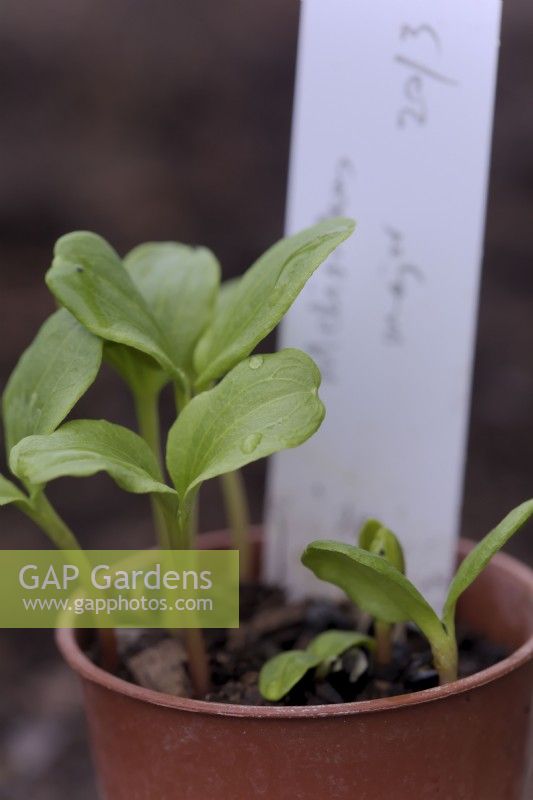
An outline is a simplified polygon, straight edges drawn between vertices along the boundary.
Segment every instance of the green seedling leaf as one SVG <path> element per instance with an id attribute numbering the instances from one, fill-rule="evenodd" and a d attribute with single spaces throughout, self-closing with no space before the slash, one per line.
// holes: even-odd
<path id="1" fill-rule="evenodd" d="M 66 424 L 54 433 L 43 436 L 32 436 L 23 440 L 12 450 L 10 462 L 11 471 L 21 479 L 35 485 L 43 485 L 54 479 L 65 476 L 83 477 L 93 475 L 102 471 L 107 472 L 122 489 L 134 493 L 173 493 L 172 489 L 164 484 L 156 459 L 150 448 L 141 437 L 124 427 L 104 421 L 88 420 L 78 420 Z"/>
<path id="2" fill-rule="evenodd" d="M 384 558 L 397 569 L 401 572 L 405 574 L 405 561 L 402 547 L 396 536 L 378 520 L 370 519 L 362 526 L 359 536 L 359 545 L 362 549 Z"/>
<path id="3" fill-rule="evenodd" d="M 315 638 L 307 647 L 306 652 L 314 656 L 317 660 L 317 665 L 326 662 L 332 662 L 345 652 L 353 647 L 364 647 L 372 651 L 375 646 L 375 642 L 373 638 L 355 631 L 346 631 L 328 630 Z"/>
<path id="4" fill-rule="evenodd" d="M 352 220 L 340 217 L 322 222 L 293 236 L 283 239 L 272 247 L 240 278 L 226 298 L 227 302 L 219 304 L 213 322 L 200 341 L 195 354 L 198 388 L 204 388 L 223 375 L 252 352 L 258 343 L 274 329 L 292 304 L 311 275 L 333 250 L 353 232 L 355 224 Z"/>
<path id="5" fill-rule="evenodd" d="M 125 266 L 156 320 L 169 345 L 173 363 L 191 376 L 194 347 L 212 318 L 220 280 L 220 265 L 211 251 L 204 247 L 195 248 L 172 242 L 142 244 L 131 251 L 124 260 Z"/>
<path id="6" fill-rule="evenodd" d="M 364 549 L 369 551 L 372 543 L 377 533 L 383 526 L 381 522 L 378 519 L 368 518 L 362 526 L 359 533 L 358 542 L 359 546 Z"/>
<path id="7" fill-rule="evenodd" d="M 460 596 L 474 581 L 484 569 L 492 558 L 505 544 L 530 518 L 533 514 L 533 500 L 528 500 L 514 509 L 490 532 L 479 543 L 464 559 L 450 585 L 443 613 L 443 620 L 447 630 L 451 633 L 454 631 L 454 621 L 457 602 Z"/>
<path id="8" fill-rule="evenodd" d="M 403 550 L 396 536 L 378 520 L 370 519 L 362 526 L 359 537 L 359 547 L 384 559 L 403 574 L 405 574 L 405 564 Z M 393 650 L 393 643 L 392 636 L 393 626 L 383 620 L 374 618 L 374 632 L 376 639 L 376 662 L 381 665 L 387 665 L 391 662 Z"/>
<path id="9" fill-rule="evenodd" d="M 150 357 L 141 352 L 130 347 L 112 342 L 106 342 L 104 346 L 104 360 L 111 365 L 126 383 L 136 397 L 147 396 L 157 396 L 161 390 L 170 380 L 169 375 L 161 368 L 159 364 Z"/>
<path id="10" fill-rule="evenodd" d="M 411 620 L 416 624 L 428 639 L 434 640 L 442 637 L 444 632 L 441 623 L 434 611 L 412 583 L 398 570 L 381 557 L 355 546 L 331 541 L 315 541 L 308 546 L 302 556 L 302 562 L 319 578 L 341 588 L 357 606 L 377 619 L 391 624 Z"/>
<path id="11" fill-rule="evenodd" d="M 325 667 L 322 677 L 324 677 L 332 663 L 342 654 L 353 647 L 365 647 L 372 650 L 375 644 L 372 638 L 356 632 L 331 630 L 323 633 L 316 637 L 309 645 L 306 650 L 294 650 L 281 653 L 269 660 L 262 668 L 259 679 L 259 689 L 264 698 L 273 702 L 279 701 L 283 697 L 301 680 L 310 669 Z"/>
<path id="12" fill-rule="evenodd" d="M 155 360 L 183 390 L 187 390 L 188 382 L 183 370 L 173 360 L 172 349 L 127 270 L 114 250 L 103 238 L 91 232 L 75 232 L 60 238 L 56 244 L 53 264 L 46 276 L 47 285 L 56 297 L 89 331 L 107 341 L 128 346 L 145 354 Z"/>
<path id="13" fill-rule="evenodd" d="M 216 301 L 214 314 L 217 316 L 222 315 L 226 315 L 227 310 L 234 301 L 234 298 L 239 290 L 239 285 L 242 277 L 235 277 L 221 283 Z"/>
<path id="14" fill-rule="evenodd" d="M 312 359 L 302 352 L 294 349 L 288 349 L 271 355 L 254 356 L 237 365 L 216 387 L 197 396 L 186 406 L 170 431 L 167 448 L 167 465 L 181 503 L 185 503 L 188 495 L 205 480 L 237 469 L 251 462 L 283 449 L 297 446 L 310 437 L 318 428 L 324 418 L 324 407 L 317 394 L 321 379 L 319 371 Z"/>
<path id="15" fill-rule="evenodd" d="M 24 503 L 28 502 L 28 498 L 20 491 L 16 485 L 0 474 L 0 506 L 4 506 L 15 502 Z"/>
<path id="16" fill-rule="evenodd" d="M 259 689 L 262 696 L 272 702 L 277 702 L 287 694 L 306 674 L 310 670 L 317 666 L 316 657 L 302 650 L 295 650 L 281 653 L 273 657 L 262 667 L 259 678 Z"/>
<path id="17" fill-rule="evenodd" d="M 173 360 L 184 372 L 191 373 L 193 352 L 197 341 L 212 316 L 219 280 L 220 268 L 213 254 L 205 248 L 196 249 L 173 243 L 146 243 L 132 250 L 125 258 L 124 264 L 167 340 Z M 123 378 L 136 397 L 157 395 L 170 378 L 154 359 L 125 345 L 107 342 L 104 351 L 105 358 Z"/>
<path id="18" fill-rule="evenodd" d="M 84 329 L 68 311 L 62 309 L 53 314 L 42 326 L 33 342 L 22 356 L 8 382 L 3 398 L 3 411 L 7 450 L 8 454 L 19 441 L 30 435 L 50 433 L 60 425 L 80 398 L 94 381 L 98 373 L 102 357 L 102 344 L 100 340 Z"/>

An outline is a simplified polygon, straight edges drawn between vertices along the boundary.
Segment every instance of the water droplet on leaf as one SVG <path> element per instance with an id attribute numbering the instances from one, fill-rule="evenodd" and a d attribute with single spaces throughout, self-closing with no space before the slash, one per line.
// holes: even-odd
<path id="1" fill-rule="evenodd" d="M 245 454 L 249 454 L 253 453 L 260 443 L 262 439 L 262 433 L 252 433 L 247 436 L 241 443 L 241 449 Z"/>
<path id="2" fill-rule="evenodd" d="M 249 361 L 249 367 L 254 370 L 255 370 L 261 367 L 264 359 L 260 356 L 253 356 Z"/>

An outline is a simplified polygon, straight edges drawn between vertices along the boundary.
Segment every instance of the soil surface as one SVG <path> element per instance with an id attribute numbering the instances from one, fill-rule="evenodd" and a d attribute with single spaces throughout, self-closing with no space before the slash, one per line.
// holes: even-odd
<path id="1" fill-rule="evenodd" d="M 317 679 L 313 670 L 279 703 L 270 703 L 262 698 L 258 689 L 258 675 L 263 664 L 277 653 L 291 649 L 304 649 L 315 636 L 329 629 L 355 630 L 372 633 L 371 620 L 349 605 L 326 600 L 311 600 L 300 603 L 286 603 L 282 590 L 260 586 L 244 586 L 241 595 L 241 625 L 239 629 L 227 631 L 205 631 L 211 665 L 212 689 L 202 700 L 249 705 L 284 705 L 299 706 L 328 704 L 384 698 L 438 686 L 438 676 L 432 665 L 431 654 L 427 642 L 413 625 L 396 627 L 392 662 L 386 667 L 377 665 L 370 654 L 358 648 L 349 650 L 335 662 L 327 678 Z M 153 689 L 183 696 L 191 695 L 186 659 L 182 645 L 163 631 L 122 631 L 120 635 L 121 664 L 119 674 L 125 679 Z M 507 656 L 505 648 L 494 645 L 459 627 L 458 632 L 459 654 L 459 677 L 465 677 L 493 665 Z"/>

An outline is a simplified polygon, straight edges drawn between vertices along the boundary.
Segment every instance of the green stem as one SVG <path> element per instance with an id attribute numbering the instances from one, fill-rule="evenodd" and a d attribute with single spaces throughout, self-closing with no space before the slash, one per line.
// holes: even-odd
<path id="1" fill-rule="evenodd" d="M 196 491 L 192 500 L 188 523 L 187 535 L 188 541 L 188 548 L 191 549 L 195 547 L 197 541 L 199 526 L 199 509 L 198 492 Z"/>
<path id="2" fill-rule="evenodd" d="M 192 398 L 190 391 L 186 391 L 176 383 L 174 385 L 174 394 L 176 409 L 178 415 L 186 406 Z"/>
<path id="3" fill-rule="evenodd" d="M 58 549 L 67 550 L 77 550 L 81 549 L 78 541 L 72 531 L 57 513 L 46 497 L 43 491 L 34 497 L 33 505 L 25 504 L 20 506 L 21 510 L 45 532 Z"/>
<path id="4" fill-rule="evenodd" d="M 163 461 L 161 445 L 160 430 L 159 409 L 158 405 L 159 399 L 159 392 L 150 391 L 146 392 L 135 392 L 134 395 L 135 408 L 140 434 L 148 444 L 154 453 L 161 468 L 163 468 Z"/>
<path id="5" fill-rule="evenodd" d="M 46 534 L 59 550 L 81 550 L 80 544 L 72 531 L 55 510 L 43 492 L 39 492 L 33 499 L 31 505 L 28 503 L 20 504 L 19 508 Z M 102 667 L 112 673 L 116 672 L 119 662 L 115 630 L 97 628 L 97 635 L 99 640 L 101 661 Z M 83 565 L 85 572 L 85 580 L 88 580 L 90 565 L 82 550 Z"/>
<path id="6" fill-rule="evenodd" d="M 150 447 L 154 453 L 161 469 L 163 469 L 163 458 L 161 444 L 159 412 L 158 404 L 159 400 L 159 392 L 149 391 L 147 392 L 134 392 L 134 400 L 137 420 L 140 434 Z M 151 494 L 150 499 L 153 519 L 161 549 L 169 549 L 171 542 L 171 533 L 169 527 L 169 521 L 164 509 L 161 499 L 158 495 Z"/>
<path id="7" fill-rule="evenodd" d="M 201 698 L 205 697 L 210 687 L 210 673 L 209 664 L 203 631 L 199 629 L 187 629 L 183 631 L 187 653 L 191 679 L 196 695 Z M 176 549 L 191 549 L 196 539 L 198 526 L 198 490 L 194 490 L 185 500 L 178 513 L 178 521 L 171 531 L 171 545 Z M 175 384 L 175 400 L 177 415 L 181 413 L 191 399 L 190 393 L 184 393 L 179 386 Z"/>
<path id="8" fill-rule="evenodd" d="M 178 513 L 178 524 L 173 532 L 172 541 L 172 547 L 176 549 L 182 549 L 187 550 L 192 548 L 196 540 L 198 524 L 198 490 L 193 490 L 186 498 Z"/>
<path id="9" fill-rule="evenodd" d="M 237 470 L 222 475 L 221 480 L 226 512 L 232 535 L 233 546 L 240 551 L 240 572 L 241 582 L 251 581 L 252 575 L 252 565 L 250 535 L 250 518 L 244 482 L 241 472 Z"/>
<path id="10" fill-rule="evenodd" d="M 203 631 L 200 629 L 194 629 L 190 628 L 183 631 L 188 658 L 190 675 L 196 695 L 201 699 L 208 693 L 210 686 L 210 673 L 209 664 Z"/>
<path id="11" fill-rule="evenodd" d="M 150 497 L 150 502 L 154 524 L 161 549 L 169 549 L 170 545 L 170 534 L 167 520 L 164 512 L 161 506 L 159 496 L 151 494 Z"/>
<path id="12" fill-rule="evenodd" d="M 443 627 L 443 635 L 436 640 L 430 641 L 434 665 L 439 675 L 439 683 L 442 685 L 450 683 L 458 679 L 458 648 L 454 632 L 446 633 Z"/>

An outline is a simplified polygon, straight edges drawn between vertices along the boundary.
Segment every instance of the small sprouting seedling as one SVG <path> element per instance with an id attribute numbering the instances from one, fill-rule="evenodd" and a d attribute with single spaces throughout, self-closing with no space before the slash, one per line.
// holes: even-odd
<path id="1" fill-rule="evenodd" d="M 264 665 L 259 675 L 259 690 L 264 698 L 272 702 L 276 702 L 283 698 L 291 689 L 295 687 L 310 670 L 315 669 L 320 680 L 326 677 L 335 661 L 348 650 L 357 647 L 372 650 L 376 644 L 373 639 L 358 632 L 330 630 L 318 635 L 308 646 L 305 650 L 295 650 L 283 652 L 275 656 Z"/>
<path id="2" fill-rule="evenodd" d="M 22 487 L 0 476 L 0 505 L 14 504 L 33 519 L 61 549 L 78 548 L 77 539 L 45 497 L 47 483 L 62 476 L 88 476 L 104 470 L 127 492 L 150 495 L 160 544 L 166 548 L 189 548 L 194 544 L 196 501 L 202 482 L 218 476 L 223 478 L 228 510 L 241 554 L 241 574 L 247 575 L 250 566 L 246 504 L 237 470 L 251 462 L 285 448 L 299 446 L 317 430 L 325 414 L 318 393 L 321 374 L 309 355 L 291 348 L 271 355 L 250 355 L 258 343 L 274 329 L 314 271 L 355 229 L 352 219 L 329 219 L 273 245 L 242 277 L 220 287 L 220 266 L 211 251 L 170 242 L 140 245 L 122 261 L 112 247 L 95 233 L 79 232 L 62 237 L 56 244 L 53 262 L 45 281 L 62 308 L 47 321 L 16 367 L 3 396 L 3 416 L 10 469 Z M 78 420 L 61 424 L 97 376 L 103 356 L 118 371 L 133 393 L 140 434 L 106 421 Z M 158 408 L 160 392 L 167 383 L 173 385 L 177 418 L 166 438 L 166 460 L 163 459 Z M 200 632 L 186 631 L 193 679 L 200 693 L 206 689 L 207 673 Z M 166 482 L 165 465 L 172 482 Z"/>
<path id="3" fill-rule="evenodd" d="M 400 543 L 395 535 L 378 521 L 370 518 L 362 527 L 359 536 L 359 547 L 385 559 L 401 573 L 405 574 L 405 563 L 403 550 Z M 374 630 L 376 641 L 376 663 L 384 665 L 390 663 L 392 655 L 392 639 L 393 625 L 377 617 L 374 621 Z"/>
<path id="4" fill-rule="evenodd" d="M 533 514 L 533 500 L 528 500 L 510 512 L 478 545 L 473 548 L 460 565 L 449 587 L 441 620 L 416 588 L 397 567 L 381 556 L 362 548 L 332 541 L 315 541 L 308 546 L 302 556 L 302 562 L 319 578 L 340 587 L 357 606 L 377 619 L 389 624 L 408 621 L 414 622 L 430 643 L 434 664 L 442 684 L 456 680 L 458 672 L 458 651 L 455 634 L 455 612 L 458 599 L 484 569 L 490 560 Z"/>

